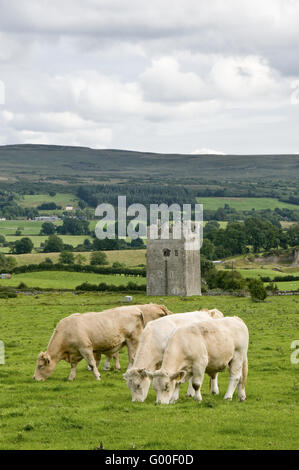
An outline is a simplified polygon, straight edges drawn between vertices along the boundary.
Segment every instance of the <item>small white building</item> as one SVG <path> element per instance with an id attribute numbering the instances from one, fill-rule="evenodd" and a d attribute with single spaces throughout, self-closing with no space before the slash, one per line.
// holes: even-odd
<path id="1" fill-rule="evenodd" d="M 67 205 L 65 208 L 66 211 L 73 211 L 73 206 L 71 205 Z"/>

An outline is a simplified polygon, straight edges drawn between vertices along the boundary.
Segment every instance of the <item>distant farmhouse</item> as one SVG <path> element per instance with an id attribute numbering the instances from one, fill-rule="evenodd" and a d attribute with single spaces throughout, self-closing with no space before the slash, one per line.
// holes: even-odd
<path id="1" fill-rule="evenodd" d="M 72 205 L 67 205 L 65 208 L 66 211 L 73 211 L 73 209 L 74 209 Z"/>

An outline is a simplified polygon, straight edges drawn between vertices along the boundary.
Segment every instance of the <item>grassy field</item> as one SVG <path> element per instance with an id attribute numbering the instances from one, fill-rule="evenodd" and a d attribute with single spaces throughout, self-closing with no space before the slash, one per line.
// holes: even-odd
<path id="1" fill-rule="evenodd" d="M 0 234 L 5 236 L 9 235 L 11 236 L 15 234 L 16 230 L 20 229 L 22 233 L 22 236 L 34 236 L 39 235 L 42 225 L 45 222 L 14 219 L 12 220 L 0 221 Z M 55 225 L 62 225 L 62 221 L 57 220 L 59 221 L 55 221 Z"/>
<path id="2" fill-rule="evenodd" d="M 1 300 L 0 319 L 1 323 L 0 338 L 5 344 L 6 363 L 0 366 L 0 449 L 94 449 L 103 441 L 104 449 L 299 449 L 299 364 L 293 365 L 290 361 L 290 343 L 299 337 L 299 297 L 272 298 L 263 303 L 253 303 L 249 299 L 225 297 L 151 298 L 141 295 L 134 296 L 135 303 L 146 303 L 150 300 L 165 304 L 174 312 L 190 311 L 201 307 L 218 308 L 226 315 L 238 315 L 247 323 L 250 332 L 249 371 L 246 402 L 238 403 L 236 396 L 232 402 L 224 402 L 223 397 L 228 381 L 227 371 L 219 375 L 220 396 L 209 396 L 207 376 L 203 385 L 203 402 L 199 404 L 185 396 L 187 385 L 182 386 L 180 400 L 174 405 L 156 405 L 153 389 L 144 403 L 132 403 L 129 392 L 120 372 L 102 372 L 102 381 L 96 382 L 84 363 L 80 363 L 76 380 L 68 383 L 69 365 L 61 362 L 48 380 L 43 383 L 37 383 L 32 380 L 37 354 L 46 347 L 54 327 L 60 319 L 71 313 L 100 310 L 120 305 L 120 295 L 107 294 L 103 295 L 87 294 L 76 296 L 72 294 L 45 294 L 36 296 L 20 296 L 16 299 Z M 127 365 L 127 353 L 125 349 L 119 354 L 123 374 Z"/>
<path id="3" fill-rule="evenodd" d="M 85 235 L 59 235 L 59 239 L 60 237 L 62 239 L 64 244 L 68 244 L 73 246 L 75 247 L 78 245 L 83 244 L 84 240 L 87 239 L 92 240 L 91 236 Z M 34 236 L 29 237 L 31 240 L 34 246 L 34 248 L 39 248 L 41 244 L 41 243 L 45 243 L 45 242 L 48 238 L 48 236 L 43 236 L 38 235 Z M 9 235 L 5 237 L 7 242 L 13 242 L 17 240 L 19 240 L 25 236 L 28 236 L 23 234 L 20 236 Z"/>
<path id="4" fill-rule="evenodd" d="M 254 209 L 257 210 L 270 209 L 274 210 L 276 208 L 288 208 L 294 210 L 298 209 L 299 211 L 299 206 L 292 204 L 282 202 L 277 199 L 273 198 L 239 198 L 233 197 L 229 198 L 225 197 L 198 197 L 197 200 L 198 203 L 203 204 L 203 211 L 208 210 L 216 210 L 226 204 L 235 209 L 241 211 Z"/>
<path id="5" fill-rule="evenodd" d="M 76 208 L 77 207 L 78 199 L 77 197 L 70 193 L 58 193 L 54 196 L 50 196 L 49 194 L 45 194 L 25 195 L 22 198 L 19 203 L 21 207 L 33 208 L 38 206 L 44 203 L 56 203 L 56 205 L 61 206 L 64 210 L 66 205 L 71 205 Z"/>
<path id="6" fill-rule="evenodd" d="M 11 279 L 0 279 L 0 286 L 11 286 L 16 287 L 22 282 L 26 284 L 27 287 L 34 287 L 58 289 L 73 289 L 84 282 L 88 282 L 91 284 L 98 284 L 103 282 L 107 284 L 120 285 L 125 285 L 131 281 L 140 285 L 144 285 L 146 281 L 145 277 L 118 275 L 104 275 L 92 273 L 84 273 L 61 271 L 42 271 L 40 272 L 31 272 L 19 274 L 14 274 Z"/>
<path id="7" fill-rule="evenodd" d="M 299 275 L 299 271 L 298 267 L 297 270 L 290 273 L 275 270 L 264 268 L 265 269 L 259 268 L 255 268 L 251 269 L 237 269 L 237 271 L 241 273 L 241 275 L 245 278 L 270 277 L 268 278 L 273 279 L 278 276 L 282 276 L 282 277 L 286 276 L 290 274 L 294 275 Z"/>
<path id="8" fill-rule="evenodd" d="M 113 262 L 117 261 L 121 263 L 125 263 L 129 267 L 135 267 L 141 264 L 146 264 L 146 250 L 116 250 L 114 251 L 107 251 L 105 252 L 107 256 L 109 264 L 113 264 Z M 50 258 L 53 262 L 57 264 L 60 253 L 30 253 L 32 254 L 12 255 L 16 260 L 18 266 L 29 264 L 38 264 L 42 262 L 47 258 Z M 86 259 L 86 263 L 88 264 L 90 260 L 91 252 L 82 252 L 78 253 L 74 253 L 75 258 L 79 254 L 83 255 Z"/>

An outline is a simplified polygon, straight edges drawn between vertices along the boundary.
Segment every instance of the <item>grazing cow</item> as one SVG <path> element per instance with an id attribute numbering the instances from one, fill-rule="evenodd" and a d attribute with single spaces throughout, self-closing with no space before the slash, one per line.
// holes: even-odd
<path id="1" fill-rule="evenodd" d="M 158 307 L 165 312 L 165 315 L 168 315 L 172 313 L 165 306 L 149 303 L 151 304 L 135 305 L 142 310 L 145 324 L 146 324 L 150 321 L 154 320 L 156 318 L 155 314 L 157 306 Z M 115 365 L 115 369 L 119 371 L 121 368 L 119 360 L 119 356 L 118 352 L 114 354 L 109 356 L 107 354 L 103 368 L 104 372 L 110 370 L 111 364 L 111 360 L 114 359 Z M 97 354 L 99 355 L 95 355 L 96 364 L 98 368 L 101 360 L 101 354 Z M 91 367 L 88 366 L 88 370 L 92 370 Z"/>
<path id="2" fill-rule="evenodd" d="M 71 371 L 68 380 L 74 380 L 78 362 L 84 358 L 91 368 L 96 379 L 100 380 L 100 375 L 96 365 L 96 360 L 99 361 L 101 353 L 111 356 L 120 350 L 125 344 L 128 348 L 129 364 L 132 365 L 142 331 L 147 322 L 170 313 L 166 307 L 154 304 L 142 306 L 125 306 L 99 312 L 91 312 L 82 314 L 76 313 L 61 320 L 55 329 L 48 345 L 47 351 L 39 354 L 33 379 L 40 380 L 46 380 L 52 372 L 60 360 L 65 360 L 71 364 Z"/>
<path id="3" fill-rule="evenodd" d="M 156 392 L 156 403 L 169 404 L 177 386 L 191 378 L 192 385 L 195 390 L 194 399 L 198 401 L 202 400 L 200 391 L 205 372 L 212 377 L 218 372 L 223 371 L 228 365 L 229 369 L 229 384 L 224 399 L 231 399 L 237 385 L 239 401 L 246 399 L 245 386 L 248 370 L 247 353 L 249 336 L 247 326 L 239 317 L 227 317 L 213 321 L 195 322 L 189 325 L 178 327 L 170 337 L 163 357 L 161 368 L 155 372 L 145 371 L 146 375 L 153 380 L 153 387 Z"/>
<path id="4" fill-rule="evenodd" d="M 176 314 L 161 318 L 152 322 L 148 323 L 142 334 L 135 358 L 132 368 L 128 368 L 127 372 L 123 376 L 132 395 L 132 401 L 138 401 L 143 402 L 147 396 L 150 384 L 150 380 L 145 371 L 153 372 L 161 367 L 164 352 L 169 338 L 175 329 L 179 326 L 191 323 L 197 321 L 211 320 L 211 318 L 222 318 L 223 314 L 219 310 L 215 309 L 212 310 L 204 309 L 199 311 Z M 211 379 L 211 390 L 213 394 L 218 394 L 217 375 Z M 190 382 L 187 394 L 189 396 L 193 396 L 194 390 Z M 174 401 L 178 396 L 179 386 L 173 399 Z"/>

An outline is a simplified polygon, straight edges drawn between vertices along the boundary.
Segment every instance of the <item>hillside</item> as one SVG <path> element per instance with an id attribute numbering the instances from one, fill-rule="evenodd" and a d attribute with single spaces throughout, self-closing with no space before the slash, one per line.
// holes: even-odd
<path id="1" fill-rule="evenodd" d="M 148 180 L 175 179 L 183 180 L 188 179 L 210 181 L 224 179 L 238 180 L 275 179 L 289 179 L 293 181 L 299 178 L 299 155 L 192 155 L 147 153 L 117 150 L 96 150 L 88 148 L 78 147 L 39 145 L 28 145 L 18 145 L 0 146 L 0 153 L 1 183 L 20 180 L 57 182 L 66 181 L 71 183 L 82 182 L 97 182 L 111 179 L 116 180 L 131 180 L 137 178 Z"/>

